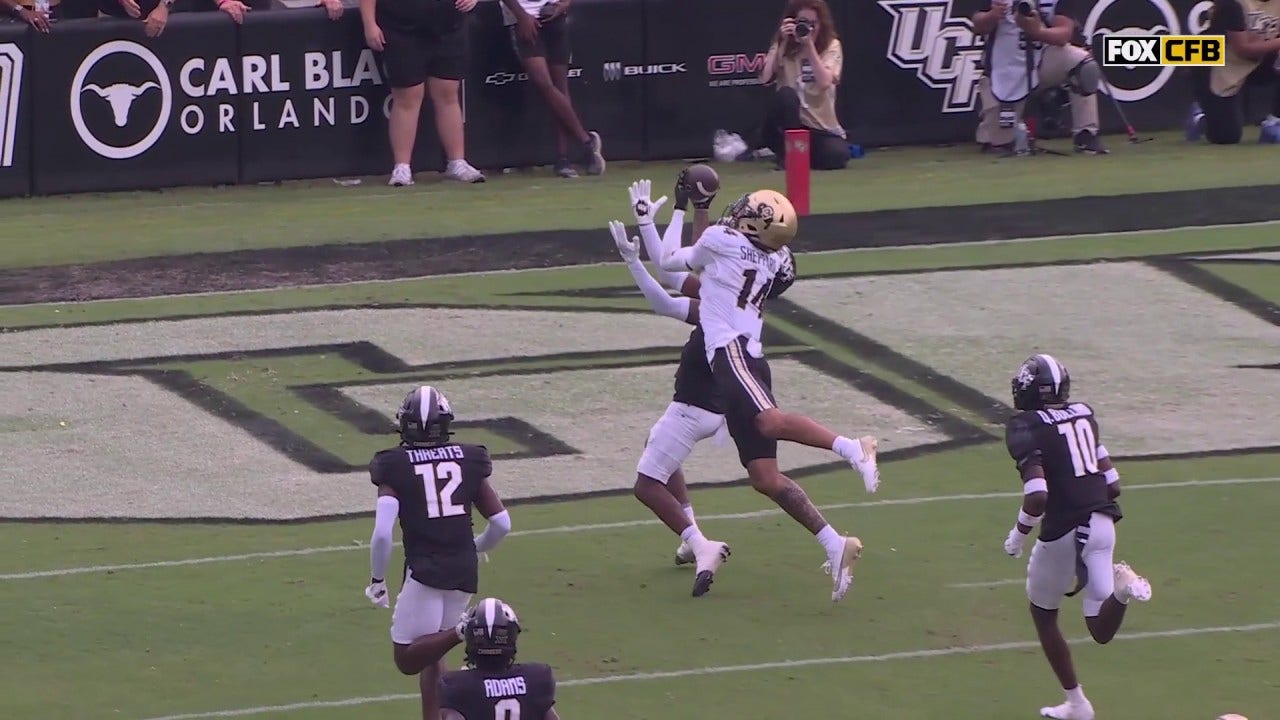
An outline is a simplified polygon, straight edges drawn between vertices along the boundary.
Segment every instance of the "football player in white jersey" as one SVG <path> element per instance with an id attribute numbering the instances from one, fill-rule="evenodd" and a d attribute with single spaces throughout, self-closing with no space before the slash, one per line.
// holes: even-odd
<path id="1" fill-rule="evenodd" d="M 682 352 L 676 375 L 673 398 L 661 418 L 652 426 L 639 462 L 634 490 L 636 497 L 682 539 L 676 553 L 676 564 L 696 563 L 694 597 L 707 593 L 715 566 L 728 557 L 729 548 L 722 543 L 707 540 L 700 532 L 690 503 L 681 466 L 698 442 L 719 435 L 725 421 L 706 356 L 702 330 L 698 323 L 698 298 L 700 283 L 697 274 L 656 271 L 662 285 L 651 276 L 639 258 L 638 238 L 628 239 L 624 224 L 614 220 L 609 226 L 617 248 L 643 295 L 657 314 L 681 320 L 695 326 Z M 674 234 L 676 245 L 682 241 L 684 213 L 689 200 L 683 171 L 676 183 L 676 206 L 665 234 Z M 794 260 L 786 249 L 787 257 L 772 286 L 771 297 L 781 295 L 795 280 Z M 703 195 L 694 204 L 693 238 L 699 237 L 709 224 L 707 209 L 715 195 Z M 651 258 L 659 257 L 660 245 L 656 237 L 645 247 Z M 681 297 L 671 297 L 662 286 L 681 292 Z"/>
<path id="2" fill-rule="evenodd" d="M 762 190 L 744 195 L 729 206 L 719 224 L 709 227 L 691 247 L 680 247 L 671 235 L 662 239 L 658 265 L 668 272 L 689 271 L 700 273 L 699 324 L 704 333 L 706 355 L 725 414 L 728 428 L 755 490 L 767 496 L 816 536 L 828 558 L 825 567 L 833 579 L 832 601 L 842 600 L 852 583 L 852 568 L 863 550 L 858 537 L 840 535 L 827 522 L 800 487 L 777 469 L 777 440 L 786 440 L 836 452 L 861 473 L 867 492 L 875 492 L 879 484 L 875 437 L 853 439 L 835 434 L 808 417 L 779 409 L 772 394 L 770 370 L 761 345 L 763 306 L 783 258 L 782 250 L 794 238 L 799 220 L 790 202 L 777 191 Z M 649 182 L 642 180 L 632 188 L 633 210 L 646 243 L 657 237 Z"/>

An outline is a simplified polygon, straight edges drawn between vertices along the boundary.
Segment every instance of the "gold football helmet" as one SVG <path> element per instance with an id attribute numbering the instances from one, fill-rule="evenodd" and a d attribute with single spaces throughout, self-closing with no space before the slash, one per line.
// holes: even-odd
<path id="1" fill-rule="evenodd" d="M 780 249 L 794 240 L 798 227 L 798 216 L 789 200 L 777 191 L 765 189 L 743 195 L 726 209 L 722 223 L 737 230 L 759 244 L 774 250 Z"/>

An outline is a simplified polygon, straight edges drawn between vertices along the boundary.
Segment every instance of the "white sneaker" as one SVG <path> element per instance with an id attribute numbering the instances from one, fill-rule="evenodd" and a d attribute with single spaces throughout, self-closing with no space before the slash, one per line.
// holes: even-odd
<path id="1" fill-rule="evenodd" d="M 692 593 L 692 597 L 700 597 L 708 592 L 716 572 L 723 563 L 727 561 L 730 555 L 730 547 L 723 542 L 707 541 L 694 551 L 696 562 L 696 574 Z"/>
<path id="2" fill-rule="evenodd" d="M 398 164 L 394 166 L 388 185 L 393 186 L 410 186 L 415 184 L 410 166 L 406 164 Z"/>
<path id="3" fill-rule="evenodd" d="M 1090 702 L 1086 699 L 1083 703 L 1068 701 L 1056 706 L 1040 708 L 1040 713 L 1042 717 L 1058 720 L 1094 720 L 1095 716 L 1094 710 Z"/>
<path id="4" fill-rule="evenodd" d="M 675 553 L 675 562 L 676 566 L 694 563 L 696 559 L 695 555 L 692 549 L 687 543 L 682 541 Z"/>
<path id="5" fill-rule="evenodd" d="M 878 441 L 874 436 L 864 436 L 859 438 L 863 456 L 861 461 L 851 462 L 852 467 L 861 473 L 866 491 L 870 493 L 875 493 L 879 486 L 880 480 L 876 456 L 877 455 Z"/>
<path id="6" fill-rule="evenodd" d="M 1117 600 L 1126 604 L 1132 600 L 1136 600 L 1140 602 L 1147 602 L 1151 599 L 1152 591 L 1150 583 L 1144 578 L 1131 569 L 1127 563 L 1122 562 L 1114 564 L 1114 594 Z"/>
<path id="7" fill-rule="evenodd" d="M 472 166 L 465 160 L 457 160 L 449 163 L 446 168 L 444 175 L 447 178 L 466 183 L 481 183 L 485 182 L 485 177 L 481 172 Z"/>
<path id="8" fill-rule="evenodd" d="M 837 603 L 845 596 L 852 584 L 852 569 L 859 558 L 864 546 L 858 537 L 849 536 L 844 538 L 844 543 L 838 558 L 830 558 L 821 568 L 831 576 L 833 582 L 832 601 Z"/>

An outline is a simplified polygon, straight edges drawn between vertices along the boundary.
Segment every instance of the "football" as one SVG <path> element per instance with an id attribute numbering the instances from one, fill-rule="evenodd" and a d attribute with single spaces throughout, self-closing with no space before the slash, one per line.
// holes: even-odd
<path id="1" fill-rule="evenodd" d="M 687 169 L 684 182 L 691 201 L 696 203 L 710 199 L 716 194 L 719 188 L 719 178 L 715 170 L 706 164 L 694 164 Z"/>

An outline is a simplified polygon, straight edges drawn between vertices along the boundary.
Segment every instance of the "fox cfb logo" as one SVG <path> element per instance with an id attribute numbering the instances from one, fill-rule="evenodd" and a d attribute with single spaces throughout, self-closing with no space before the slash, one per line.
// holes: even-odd
<path id="1" fill-rule="evenodd" d="M 1103 37 L 1103 66 L 1117 67 L 1202 66 L 1225 66 L 1225 35 L 1163 35 L 1141 36 L 1111 34 Z"/>

